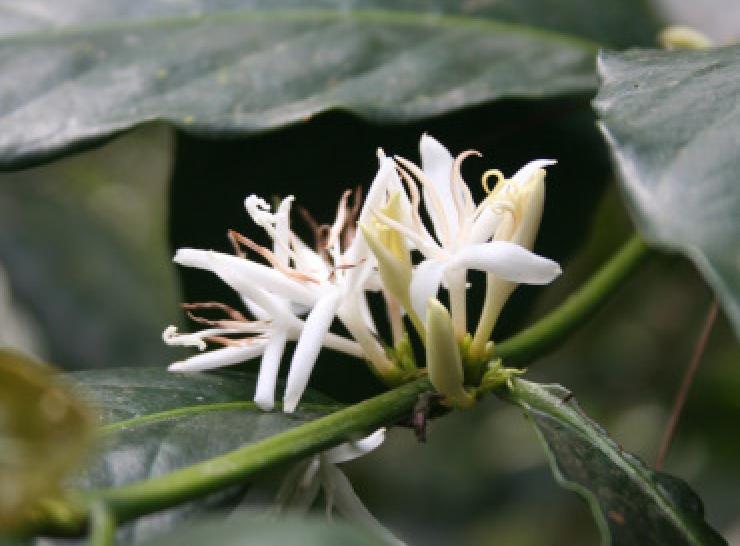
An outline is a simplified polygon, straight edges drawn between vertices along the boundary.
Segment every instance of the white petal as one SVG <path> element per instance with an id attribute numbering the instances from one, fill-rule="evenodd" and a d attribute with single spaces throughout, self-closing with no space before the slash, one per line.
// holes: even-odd
<path id="1" fill-rule="evenodd" d="M 538 285 L 552 282 L 562 271 L 557 263 L 549 259 L 539 256 L 519 245 L 506 241 L 495 241 L 490 243 L 470 245 L 460 250 L 450 261 L 449 267 L 463 267 L 467 269 L 475 269 L 492 273 L 502 279 L 513 282 Z"/>
<path id="2" fill-rule="evenodd" d="M 439 289 L 445 268 L 447 264 L 443 261 L 431 259 L 421 262 L 414 270 L 411 283 L 410 290 L 411 303 L 415 312 L 419 317 L 423 318 L 426 313 L 427 300 L 431 297 L 435 297 Z"/>
<path id="3" fill-rule="evenodd" d="M 276 257 L 281 264 L 285 265 L 289 265 L 290 233 L 290 215 L 291 205 L 294 198 L 292 195 L 282 199 L 275 214 L 275 237 L 273 243 L 273 250 Z"/>
<path id="4" fill-rule="evenodd" d="M 485 206 L 479 216 L 474 222 L 470 240 L 473 243 L 483 243 L 489 241 L 493 236 L 497 228 L 502 222 L 504 215 L 494 212 L 490 206 Z"/>
<path id="5" fill-rule="evenodd" d="M 360 457 L 372 451 L 381 445 L 385 439 L 385 428 L 380 428 L 372 434 L 360 440 L 352 442 L 346 442 L 324 452 L 323 455 L 326 461 L 332 464 L 340 464 Z"/>
<path id="6" fill-rule="evenodd" d="M 446 222 L 450 230 L 451 236 L 454 240 L 458 226 L 458 217 L 451 190 L 451 179 L 454 160 L 451 154 L 444 146 L 431 136 L 425 134 L 421 137 L 420 148 L 422 169 L 433 184 L 442 204 L 446 219 L 438 218 L 436 212 L 432 206 L 427 208 L 438 236 L 443 233 L 442 222 Z M 427 194 L 429 190 L 424 188 L 425 203 L 429 201 Z"/>
<path id="7" fill-rule="evenodd" d="M 231 346 L 202 353 L 172 364 L 168 368 L 169 371 L 178 372 L 192 372 L 203 371 L 236 364 L 253 358 L 262 354 L 265 347 L 265 342 L 261 340 L 255 340 L 243 346 Z"/>
<path id="8" fill-rule="evenodd" d="M 273 410 L 275 390 L 280 364 L 287 340 L 285 333 L 279 332 L 272 335 L 264 351 L 260 366 L 254 399 L 254 401 L 263 411 L 268 411 Z"/>
<path id="9" fill-rule="evenodd" d="M 367 223 L 373 210 L 381 207 L 386 195 L 388 189 L 402 187 L 395 168 L 395 164 L 391 158 L 383 156 L 380 159 L 380 166 L 367 192 L 358 220 L 359 223 Z"/>
<path id="10" fill-rule="evenodd" d="M 406 546 L 374 517 L 364 505 L 353 489 L 348 479 L 340 469 L 330 465 L 322 468 L 326 482 L 324 486 L 328 503 L 332 502 L 345 519 L 370 531 L 386 544 L 397 546 Z"/>
<path id="11" fill-rule="evenodd" d="M 206 349 L 207 345 L 203 338 L 243 332 L 246 331 L 256 332 L 257 328 L 247 330 L 235 327 L 229 328 L 212 328 L 193 333 L 182 334 L 178 333 L 176 326 L 169 326 L 163 333 L 162 338 L 167 345 L 174 346 L 195 347 L 202 351 Z"/>
<path id="12" fill-rule="evenodd" d="M 557 163 L 555 160 L 541 159 L 531 161 L 518 170 L 516 174 L 511 179 L 511 183 L 517 185 L 525 185 L 535 173 L 539 170 Z"/>
<path id="13" fill-rule="evenodd" d="M 220 277 L 223 281 L 245 297 L 252 299 L 260 306 L 265 307 L 252 296 L 255 288 L 269 291 L 300 303 L 310 305 L 315 302 L 315 297 L 309 289 L 272 268 L 246 259 L 218 252 L 186 248 L 178 250 L 174 258 L 174 262 L 184 266 L 194 267 L 211 271 Z"/>
<path id="14" fill-rule="evenodd" d="M 283 408 L 286 413 L 294 412 L 306 387 L 324 339 L 330 327 L 337 309 L 340 303 L 340 292 L 335 291 L 320 299 L 308 316 L 294 352 L 287 379 Z"/>

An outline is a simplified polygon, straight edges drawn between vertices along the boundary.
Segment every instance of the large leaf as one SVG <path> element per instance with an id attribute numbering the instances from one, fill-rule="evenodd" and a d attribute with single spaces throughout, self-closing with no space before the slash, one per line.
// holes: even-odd
<path id="1" fill-rule="evenodd" d="M 0 176 L 0 265 L 7 271 L 15 302 L 22 304 L 41 332 L 48 359 L 67 369 L 165 362 L 178 354 L 161 342 L 162 328 L 179 320 L 177 289 L 166 241 L 166 195 L 170 166 L 171 134 L 164 126 L 151 126 L 134 132 L 103 148 L 42 167 Z"/>
<path id="2" fill-rule="evenodd" d="M 221 546 L 284 546 L 288 545 L 315 546 L 382 546 L 387 543 L 370 535 L 366 532 L 339 522 L 327 522 L 316 519 L 282 518 L 278 520 L 261 519 L 241 516 L 228 520 L 205 521 L 157 538 L 141 546 L 202 546 L 206 544 L 217 544 Z"/>
<path id="3" fill-rule="evenodd" d="M 543 0 L 453 3 L 431 6 L 427 1 L 331 0 L 298 3 L 292 0 L 223 0 L 212 2 L 145 2 L 78 0 L 72 5 L 42 0 L 29 7 L 10 0 L 0 1 L 0 70 L 6 76 L 0 84 L 0 165 L 7 168 L 42 158 L 153 119 L 164 119 L 187 131 L 210 134 L 247 133 L 301 121 L 330 108 L 344 108 L 375 120 L 407 120 L 436 114 L 505 97 L 541 97 L 594 90 L 593 57 L 598 43 L 614 45 L 649 42 L 657 26 L 643 0 L 566 0 L 554 6 Z"/>
<path id="4" fill-rule="evenodd" d="M 84 457 L 92 436 L 93 424 L 92 414 L 54 370 L 47 366 L 10 351 L 0 350 L 0 533 L 23 522 L 39 498 L 59 495 L 61 482 L 65 475 L 76 467 Z"/>
<path id="5" fill-rule="evenodd" d="M 288 415 L 278 411 L 267 413 L 260 411 L 251 401 L 255 383 L 252 375 L 238 372 L 227 372 L 216 374 L 172 374 L 161 368 L 117 368 L 108 370 L 79 372 L 71 375 L 80 388 L 99 409 L 104 424 L 100 447 L 84 473 L 75 483 L 82 488 L 105 488 L 159 476 L 282 432 L 328 412 L 335 407 L 324 397 L 308 392 L 298 412 Z M 157 515 L 147 517 L 125 527 L 119 539 L 126 542 L 138 541 L 155 533 L 160 533 L 197 513 L 216 508 L 232 508 L 243 499 L 244 488 L 236 487 Z"/>
<path id="6" fill-rule="evenodd" d="M 561 485 L 576 492 L 586 500 L 591 508 L 602 536 L 602 544 L 625 545 L 632 544 L 649 545 L 721 545 L 726 543 L 704 520 L 702 502 L 684 481 L 667 474 L 652 471 L 639 459 L 626 452 L 609 437 L 604 430 L 586 416 L 574 400 L 571 392 L 558 385 L 543 385 L 516 379 L 506 396 L 524 408 L 535 427 L 548 454 L 554 475 Z"/>
<path id="7" fill-rule="evenodd" d="M 740 337 L 740 254 L 737 249 L 740 238 L 740 153 L 740 45 L 701 51 L 684 51 L 670 52 L 637 50 L 624 53 L 603 53 L 599 62 L 603 85 L 593 104 L 603 121 L 601 125 L 621 171 L 622 186 L 633 216 L 642 234 L 654 244 L 681 252 L 692 259 L 715 291 Z"/>

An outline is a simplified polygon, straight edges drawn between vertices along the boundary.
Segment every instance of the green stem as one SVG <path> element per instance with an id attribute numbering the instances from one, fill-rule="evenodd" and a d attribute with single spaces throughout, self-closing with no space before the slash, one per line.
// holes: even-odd
<path id="1" fill-rule="evenodd" d="M 427 378 L 421 378 L 380 395 L 261 441 L 165 475 L 115 488 L 89 492 L 87 496 L 91 502 L 103 501 L 117 520 L 122 522 L 194 499 L 229 485 L 243 482 L 266 468 L 274 466 L 316 453 L 386 425 L 390 425 L 407 416 L 416 403 L 420 394 L 432 390 Z M 59 522 L 44 530 L 51 533 L 60 532 L 69 533 L 69 522 Z M 84 514 L 78 512 L 76 524 L 81 531 L 84 524 Z"/>
<path id="2" fill-rule="evenodd" d="M 587 282 L 571 295 L 556 309 L 533 325 L 494 347 L 496 356 L 505 360 L 507 364 L 525 364 L 549 352 L 565 340 L 568 336 L 585 322 L 621 285 L 626 278 L 636 269 L 648 252 L 648 248 L 638 235 L 633 235 Z"/>
<path id="3" fill-rule="evenodd" d="M 434 390 L 426 377 L 412 381 L 385 393 L 261 441 L 168 474 L 116 488 L 89 492 L 82 504 L 65 503 L 62 510 L 42 513 L 34 528 L 48 534 L 81 533 L 85 526 L 89 508 L 94 503 L 103 502 L 114 521 L 122 522 L 194 499 L 227 486 L 240 483 L 269 468 L 311 455 L 409 416 L 422 393 Z M 521 362 L 537 357 L 553 347 L 591 315 L 636 267 L 646 253 L 646 247 L 639 238 L 634 237 L 580 289 L 553 312 L 528 329 L 497 346 L 497 355 L 509 361 Z"/>
<path id="4" fill-rule="evenodd" d="M 109 507 L 103 502 L 94 502 L 91 507 L 89 516 L 90 524 L 90 529 L 89 546 L 115 546 L 116 520 Z"/>

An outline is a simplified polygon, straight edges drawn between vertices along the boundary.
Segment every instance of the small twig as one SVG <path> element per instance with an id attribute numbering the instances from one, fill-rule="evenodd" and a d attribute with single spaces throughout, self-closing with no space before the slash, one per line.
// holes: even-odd
<path id="1" fill-rule="evenodd" d="M 90 512 L 90 527 L 89 546 L 115 546 L 116 542 L 116 521 L 114 515 L 106 504 L 101 501 L 93 503 Z"/>
<path id="2" fill-rule="evenodd" d="M 661 470 L 663 466 L 666 455 L 674 436 L 686 399 L 707 344 L 710 335 L 718 313 L 718 304 L 716 298 L 712 303 L 705 319 L 703 328 L 694 348 L 693 355 L 684 375 L 682 383 L 674 402 L 672 412 L 663 436 L 656 460 L 655 466 L 656 470 Z"/>

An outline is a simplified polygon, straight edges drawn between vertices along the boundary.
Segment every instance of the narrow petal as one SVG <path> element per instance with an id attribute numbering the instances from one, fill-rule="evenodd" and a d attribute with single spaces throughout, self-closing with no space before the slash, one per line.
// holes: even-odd
<path id="1" fill-rule="evenodd" d="M 172 325 L 165 329 L 162 336 L 163 340 L 167 345 L 174 346 L 195 347 L 203 352 L 208 346 L 203 338 L 239 333 L 243 330 L 235 328 L 213 328 L 202 330 L 198 332 L 182 334 L 178 333 L 176 326 Z"/>
<path id="2" fill-rule="evenodd" d="M 172 364 L 168 368 L 169 371 L 178 372 L 195 372 L 208 370 L 240 363 L 260 355 L 263 351 L 265 347 L 265 342 L 261 340 L 254 340 L 242 346 L 231 346 L 202 353 Z"/>
<path id="3" fill-rule="evenodd" d="M 283 408 L 285 412 L 291 413 L 295 410 L 306 387 L 324 339 L 330 327 L 341 300 L 339 291 L 335 291 L 320 299 L 308 316 L 294 352 L 287 379 Z"/>
<path id="4" fill-rule="evenodd" d="M 496 212 L 489 206 L 485 206 L 478 217 L 474 222 L 470 240 L 473 243 L 483 243 L 489 241 L 493 236 L 497 228 L 502 223 L 503 215 Z"/>
<path id="5" fill-rule="evenodd" d="M 323 455 L 326 461 L 332 464 L 340 464 L 360 457 L 374 450 L 382 444 L 385 439 L 385 428 L 380 428 L 372 434 L 360 440 L 352 442 L 346 442 L 324 452 Z"/>
<path id="6" fill-rule="evenodd" d="M 178 250 L 174 258 L 174 262 L 184 266 L 193 267 L 208 270 L 219 276 L 223 281 L 245 297 L 255 300 L 258 305 L 263 306 L 251 295 L 255 287 L 275 293 L 296 302 L 310 305 L 315 302 L 315 297 L 311 290 L 274 269 L 250 260 L 218 252 L 186 248 Z"/>
<path id="7" fill-rule="evenodd" d="M 287 267 L 289 264 L 290 237 L 291 236 L 290 225 L 290 215 L 291 205 L 294 198 L 292 195 L 282 199 L 275 214 L 275 237 L 273 243 L 273 251 L 278 261 Z"/>
<path id="8" fill-rule="evenodd" d="M 454 240 L 458 225 L 458 217 L 451 189 L 451 179 L 454 160 L 451 154 L 444 146 L 431 136 L 424 134 L 421 139 L 420 144 L 421 163 L 423 172 L 432 182 L 442 204 L 446 219 L 438 218 L 432 207 L 427 207 L 434 225 L 435 231 L 438 235 L 444 231 L 440 222 L 446 222 L 450 230 L 451 236 Z M 424 188 L 425 202 L 429 200 L 427 196 L 429 190 Z"/>
<path id="9" fill-rule="evenodd" d="M 511 183 L 517 185 L 524 185 L 539 170 L 557 163 L 555 160 L 543 159 L 539 159 L 531 161 L 518 170 L 515 175 L 511 179 Z"/>
<path id="10" fill-rule="evenodd" d="M 460 250 L 450 262 L 449 267 L 461 267 L 489 272 L 504 280 L 520 283 L 539 285 L 550 283 L 561 274 L 562 270 L 556 262 L 538 255 L 517 244 L 506 241 L 495 241 L 490 243 L 470 245 Z"/>
<path id="11" fill-rule="evenodd" d="M 425 315 L 427 302 L 430 297 L 435 297 L 441 284 L 446 262 L 438 260 L 430 259 L 421 262 L 415 269 L 412 275 L 412 279 L 410 289 L 411 301 L 414 312 L 423 319 Z"/>
<path id="12" fill-rule="evenodd" d="M 254 401 L 263 411 L 271 411 L 274 407 L 275 388 L 277 380 L 279 368 L 287 340 L 285 333 L 279 332 L 272 335 L 264 351 L 261 362 L 258 376 Z"/>
<path id="13" fill-rule="evenodd" d="M 323 468 L 323 475 L 326 482 L 325 487 L 327 502 L 331 501 L 346 520 L 364 528 L 379 538 L 386 544 L 397 546 L 404 546 L 404 543 L 397 538 L 373 516 L 365 506 L 352 487 L 349 480 L 342 471 L 330 464 Z"/>
<path id="14" fill-rule="evenodd" d="M 402 187 L 395 168 L 395 165 L 392 159 L 383 155 L 380 158 L 380 163 L 379 168 L 367 192 L 358 220 L 361 223 L 367 223 L 373 211 L 381 206 L 386 195 L 387 190 Z"/>

